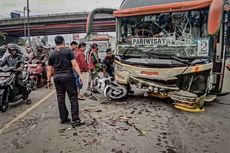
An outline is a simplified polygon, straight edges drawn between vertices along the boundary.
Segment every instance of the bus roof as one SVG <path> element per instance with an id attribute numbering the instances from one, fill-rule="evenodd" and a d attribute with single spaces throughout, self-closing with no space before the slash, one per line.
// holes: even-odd
<path id="1" fill-rule="evenodd" d="M 125 1 L 121 4 L 120 9 L 124 9 L 133 8 L 145 6 L 158 5 L 172 3 L 183 2 L 196 1 L 200 1 L 198 0 L 123 0 Z"/>
<path id="2" fill-rule="evenodd" d="M 198 9 L 205 8 L 209 7 L 212 2 L 212 0 L 124 0 L 119 10 L 116 11 L 115 10 L 113 15 L 116 17 L 124 17 L 133 16 L 144 15 L 160 13 L 169 12 L 175 12 L 193 10 Z"/>

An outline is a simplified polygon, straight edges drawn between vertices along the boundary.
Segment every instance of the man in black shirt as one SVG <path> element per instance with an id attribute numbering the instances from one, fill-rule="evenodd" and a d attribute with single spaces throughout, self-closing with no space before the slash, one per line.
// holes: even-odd
<path id="1" fill-rule="evenodd" d="M 71 110 L 72 120 L 74 124 L 74 125 L 78 125 L 82 124 L 79 117 L 79 108 L 76 89 L 75 78 L 73 72 L 73 70 L 75 70 L 79 76 L 81 82 L 82 80 L 82 75 L 80 71 L 79 67 L 76 61 L 73 53 L 70 49 L 65 47 L 65 42 L 63 37 L 61 36 L 56 36 L 55 39 L 55 43 L 57 46 L 56 50 L 55 50 L 50 54 L 48 62 L 47 77 L 48 85 L 50 88 L 51 84 L 51 80 L 52 72 L 54 75 L 54 80 L 57 96 L 58 105 L 61 122 L 59 123 L 63 124 L 69 122 L 70 122 L 68 111 L 66 107 L 65 100 L 65 93 L 67 92 L 71 105 Z"/>
<path id="2" fill-rule="evenodd" d="M 107 48 L 109 49 L 106 49 L 106 54 L 105 58 L 104 58 L 102 63 L 103 65 L 103 71 L 104 77 L 108 77 L 109 76 L 113 78 L 114 78 L 114 68 L 113 64 L 114 64 L 115 57 L 112 52 L 111 48 Z"/>

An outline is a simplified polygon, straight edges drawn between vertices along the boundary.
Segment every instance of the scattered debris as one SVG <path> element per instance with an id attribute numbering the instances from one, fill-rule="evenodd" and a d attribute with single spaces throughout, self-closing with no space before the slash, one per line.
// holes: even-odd
<path id="1" fill-rule="evenodd" d="M 166 132 L 163 132 L 159 134 L 166 135 L 168 134 Z"/>
<path id="2" fill-rule="evenodd" d="M 99 143 L 97 139 L 93 139 L 92 141 L 86 141 L 84 138 L 83 141 L 85 144 L 84 143 L 85 146 L 90 145 L 96 144 Z"/>
<path id="3" fill-rule="evenodd" d="M 145 109 L 145 112 L 149 113 L 153 112 L 147 109 Z"/>
<path id="4" fill-rule="evenodd" d="M 20 144 L 19 143 L 17 139 L 15 139 L 10 143 L 13 145 L 14 145 L 16 149 L 23 149 L 24 147 Z"/>
<path id="5" fill-rule="evenodd" d="M 176 153 L 176 151 L 175 151 L 171 148 L 167 148 L 167 152 L 170 153 Z"/>
<path id="6" fill-rule="evenodd" d="M 144 136 L 146 133 L 147 132 L 138 128 L 137 127 L 135 124 L 129 123 L 129 121 L 127 120 L 123 122 L 127 123 L 126 124 L 132 127 L 134 127 L 134 128 L 137 132 L 138 130 L 139 136 Z"/>
<path id="7" fill-rule="evenodd" d="M 87 108 L 83 110 L 86 112 L 91 112 L 95 110 L 91 108 Z"/>
<path id="8" fill-rule="evenodd" d="M 128 131 L 130 129 L 127 127 L 118 127 L 117 129 L 119 130 Z"/>
<path id="9" fill-rule="evenodd" d="M 134 114 L 135 112 L 135 110 L 134 110 L 130 112 L 130 114 Z"/>
<path id="10" fill-rule="evenodd" d="M 111 124 L 110 122 L 109 125 L 112 126 L 116 126 L 117 120 L 112 120 Z"/>
<path id="11" fill-rule="evenodd" d="M 43 147 L 42 152 L 43 153 L 48 153 L 48 149 L 44 149 Z"/>
<path id="12" fill-rule="evenodd" d="M 111 151 L 112 152 L 119 153 L 123 153 L 123 151 L 122 150 L 118 150 L 113 148 Z"/>
<path id="13" fill-rule="evenodd" d="M 78 134 L 79 133 L 75 132 L 74 131 L 73 136 L 78 136 Z"/>
<path id="14" fill-rule="evenodd" d="M 101 108 L 100 110 L 96 110 L 96 112 L 102 112 Z"/>
<path id="15" fill-rule="evenodd" d="M 85 97 L 89 97 L 92 96 L 92 92 L 91 94 L 85 93 L 84 94 Z"/>
<path id="16" fill-rule="evenodd" d="M 94 100 L 98 100 L 98 98 L 97 97 L 92 95 L 92 96 L 89 97 L 89 99 Z"/>
<path id="17" fill-rule="evenodd" d="M 119 151 L 115 151 L 115 153 L 123 153 L 123 151 L 121 150 L 117 150 Z"/>
<path id="18" fill-rule="evenodd" d="M 119 117 L 124 120 L 128 120 L 129 119 L 133 117 L 124 116 Z"/>
<path id="19" fill-rule="evenodd" d="M 61 129 L 60 128 L 59 133 L 65 133 L 66 129 Z"/>

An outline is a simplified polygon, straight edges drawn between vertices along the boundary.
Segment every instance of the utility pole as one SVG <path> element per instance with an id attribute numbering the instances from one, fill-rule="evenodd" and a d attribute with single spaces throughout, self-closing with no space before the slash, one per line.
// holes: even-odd
<path id="1" fill-rule="evenodd" d="M 26 7 L 23 8 L 23 13 L 24 17 L 23 15 L 24 19 L 23 17 L 24 23 L 24 37 L 26 37 Z"/>
<path id="2" fill-rule="evenodd" d="M 29 45 L 31 45 L 30 40 L 30 19 L 29 15 L 30 13 L 29 4 L 29 0 L 27 0 L 27 27 L 28 41 Z"/>

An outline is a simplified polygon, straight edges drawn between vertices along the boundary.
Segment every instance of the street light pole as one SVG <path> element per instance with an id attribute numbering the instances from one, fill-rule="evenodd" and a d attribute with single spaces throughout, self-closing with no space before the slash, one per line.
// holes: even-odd
<path id="1" fill-rule="evenodd" d="M 29 45 L 31 45 L 30 40 L 30 19 L 29 15 L 30 11 L 29 6 L 29 0 L 27 0 L 27 27 L 28 37 L 28 41 Z"/>

